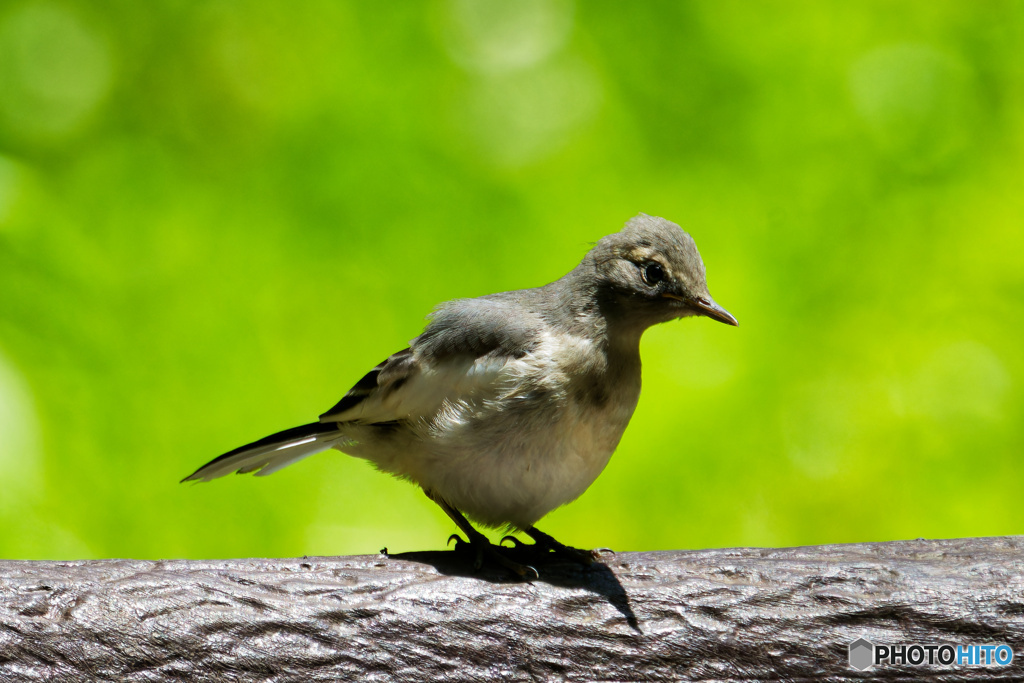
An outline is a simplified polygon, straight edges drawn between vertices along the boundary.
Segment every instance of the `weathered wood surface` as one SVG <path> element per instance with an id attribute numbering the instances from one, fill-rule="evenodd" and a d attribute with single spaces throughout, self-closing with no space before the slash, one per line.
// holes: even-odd
<path id="1" fill-rule="evenodd" d="M 401 556 L 193 561 L 0 562 L 0 681 L 77 681 L 594 680 L 904 679 L 927 676 L 933 680 L 1024 679 L 1024 537 L 917 541 L 777 549 L 732 549 L 686 552 L 621 553 L 589 568 L 557 563 L 540 567 L 540 581 L 516 582 L 497 569 L 471 574 L 462 556 L 452 552 L 411 553 Z M 882 665 L 860 673 L 847 662 L 847 645 L 861 635 L 876 643 L 1009 643 L 1017 656 L 1008 667 Z"/>

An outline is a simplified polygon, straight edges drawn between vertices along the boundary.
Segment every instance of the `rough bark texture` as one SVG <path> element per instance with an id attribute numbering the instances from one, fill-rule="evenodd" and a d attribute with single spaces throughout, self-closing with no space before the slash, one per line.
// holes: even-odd
<path id="1" fill-rule="evenodd" d="M 463 555 L 453 552 L 410 553 L 406 555 L 273 560 L 173 561 L 0 562 L 0 681 L 92 681 L 576 680 L 783 679 L 931 678 L 937 680 L 1024 678 L 1024 537 L 918 541 L 779 549 L 732 549 L 686 552 L 621 553 L 589 568 L 557 563 L 539 567 L 542 579 L 529 583 L 513 580 L 495 568 L 472 574 Z M 876 643 L 1007 643 L 1021 656 L 1005 667 L 880 665 L 861 673 L 849 666 L 846 646 L 861 635 Z"/>

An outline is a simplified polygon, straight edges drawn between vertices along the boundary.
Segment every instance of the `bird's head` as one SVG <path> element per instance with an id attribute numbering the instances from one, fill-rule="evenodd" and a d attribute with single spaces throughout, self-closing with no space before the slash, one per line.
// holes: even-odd
<path id="1" fill-rule="evenodd" d="M 703 263 L 693 239 L 677 225 L 662 218 L 640 214 L 630 220 L 620 232 L 602 238 L 588 254 L 585 259 L 596 272 L 596 294 L 599 304 L 607 316 L 641 328 L 678 318 L 700 315 L 734 326 L 738 324 L 735 318 L 713 300 L 708 291 Z"/>

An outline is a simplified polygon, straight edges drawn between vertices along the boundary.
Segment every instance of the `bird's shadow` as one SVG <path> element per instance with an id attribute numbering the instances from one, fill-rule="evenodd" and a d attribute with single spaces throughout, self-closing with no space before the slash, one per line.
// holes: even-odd
<path id="1" fill-rule="evenodd" d="M 629 626 L 638 632 L 642 633 L 636 616 L 630 604 L 628 595 L 618 578 L 609 566 L 599 561 L 585 565 L 554 557 L 541 559 L 534 555 L 527 558 L 515 558 L 532 561 L 526 562 L 538 570 L 539 577 L 533 580 L 564 588 L 581 588 L 604 598 L 621 613 Z M 474 554 L 461 549 L 441 551 L 415 551 L 390 554 L 385 549 L 384 554 L 390 559 L 410 561 L 430 565 L 443 575 L 473 578 L 495 584 L 506 584 L 523 583 L 525 579 L 517 577 L 504 568 L 486 563 L 479 569 L 474 568 Z M 514 553 L 514 549 L 502 548 L 507 554 Z"/>

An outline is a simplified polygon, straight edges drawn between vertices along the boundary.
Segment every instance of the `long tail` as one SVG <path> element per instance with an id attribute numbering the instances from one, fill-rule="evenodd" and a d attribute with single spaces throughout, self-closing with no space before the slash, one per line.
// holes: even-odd
<path id="1" fill-rule="evenodd" d="M 344 438 L 336 423 L 314 423 L 282 431 L 226 453 L 208 463 L 181 481 L 208 481 L 235 472 L 241 474 L 256 472 L 257 476 L 269 475 L 303 458 L 328 449 Z"/>

